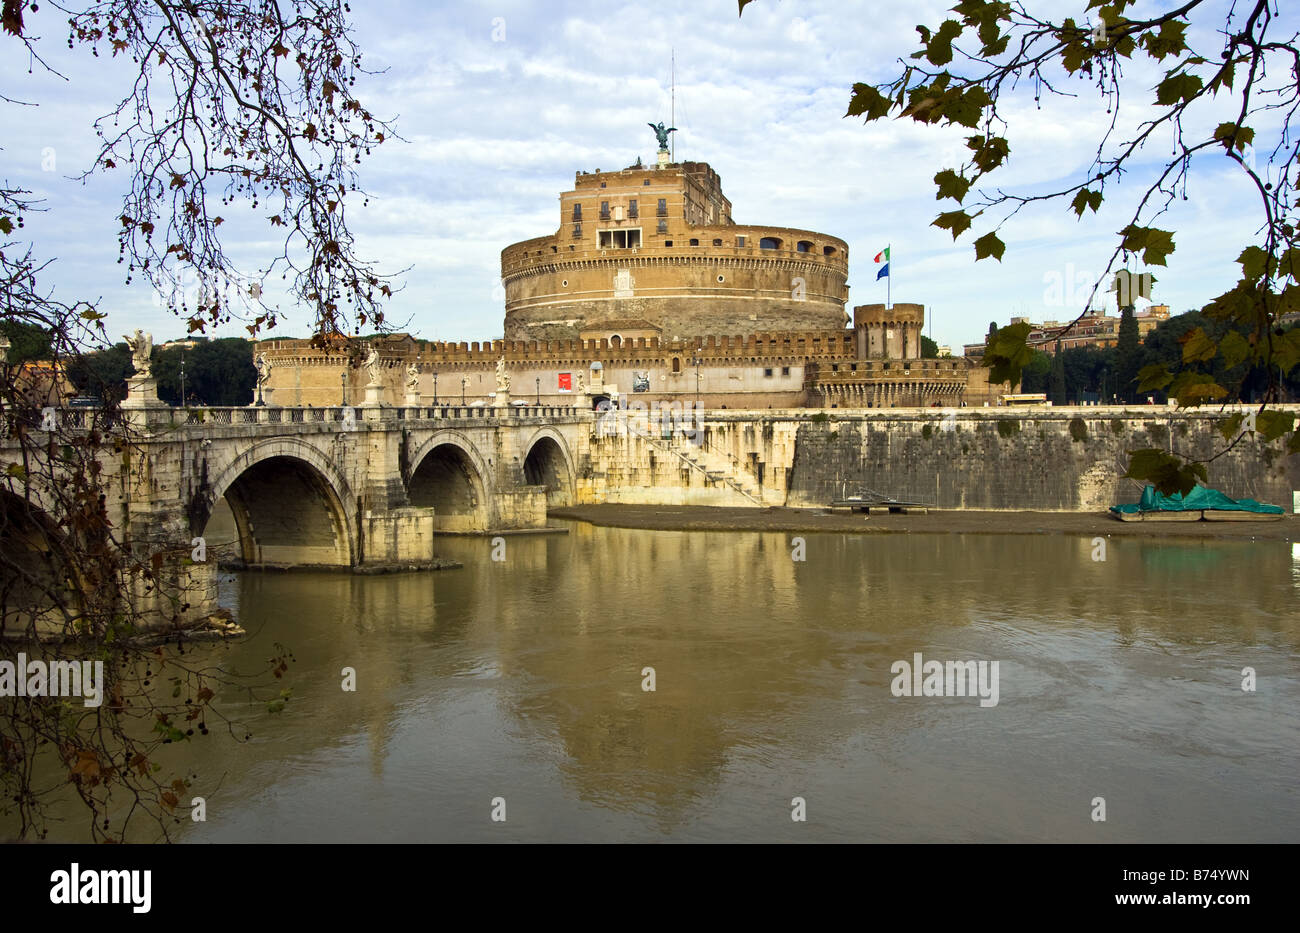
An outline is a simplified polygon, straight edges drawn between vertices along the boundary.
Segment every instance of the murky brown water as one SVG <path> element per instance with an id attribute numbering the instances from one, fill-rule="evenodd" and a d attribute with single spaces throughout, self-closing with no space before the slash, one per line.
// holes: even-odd
<path id="1" fill-rule="evenodd" d="M 277 641 L 293 649 L 292 701 L 278 716 L 230 694 L 217 699 L 255 734 L 246 745 L 214 733 L 188 751 L 203 780 L 209 819 L 182 832 L 186 841 L 654 840 L 895 841 L 1293 841 L 1300 837 L 1300 617 L 1300 546 L 1275 543 L 1110 541 L 1105 562 L 1093 561 L 1090 541 L 1060 536 L 806 535 L 806 561 L 792 561 L 790 539 L 780 534 L 648 532 L 574 525 L 567 536 L 508 538 L 505 562 L 492 562 L 487 539 L 447 539 L 440 552 L 465 562 L 463 571 L 393 576 L 243 574 L 229 578 L 225 594 L 251 635 L 241 644 L 206 649 L 229 670 L 262 670 Z M 999 705 L 982 709 L 976 697 L 893 697 L 890 665 L 918 653 L 928 660 L 999 660 Z M 357 669 L 357 692 L 339 689 L 343 667 Z M 1246 666 L 1257 670 L 1257 692 L 1240 689 Z M 806 800 L 806 823 L 790 819 L 795 796 Z M 1106 823 L 1091 820 L 1096 796 L 1106 798 Z M 655 668 L 656 691 L 641 690 L 645 667 Z M 506 822 L 490 819 L 497 797 L 505 799 Z"/>

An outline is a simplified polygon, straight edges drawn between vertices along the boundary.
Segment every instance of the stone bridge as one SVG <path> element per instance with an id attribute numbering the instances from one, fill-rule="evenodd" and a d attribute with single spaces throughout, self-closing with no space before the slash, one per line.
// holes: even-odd
<path id="1" fill-rule="evenodd" d="M 433 558 L 433 535 L 438 532 L 486 532 L 544 526 L 548 507 L 575 502 L 578 480 L 577 451 L 590 432 L 593 414 L 570 407 L 488 408 L 458 407 L 212 408 L 181 412 L 183 424 L 169 408 L 148 410 L 127 456 L 135 462 L 123 465 L 124 500 L 133 526 L 142 522 L 155 534 L 186 539 L 205 535 L 216 521 L 235 543 L 233 559 L 246 566 L 363 568 L 427 563 Z"/>
<path id="2" fill-rule="evenodd" d="M 428 566 L 434 560 L 435 533 L 484 533 L 545 526 L 548 507 L 575 503 L 579 482 L 578 450 L 587 446 L 595 417 L 590 410 L 553 406 L 276 408 L 276 407 L 173 409 L 159 404 L 123 409 L 121 453 L 100 458 L 109 497 L 105 504 L 120 540 L 139 554 L 163 555 L 169 593 L 155 593 L 144 600 L 170 621 L 190 622 L 216 609 L 216 571 L 220 563 L 253 568 L 351 569 L 359 572 Z M 93 409 L 47 409 L 38 431 L 56 417 L 66 429 L 90 428 L 97 413 Z M 40 521 L 21 540 L 57 534 L 51 521 Z M 3 442 L 0 459 L 17 463 L 16 442 Z M 14 490 L 5 491 L 7 514 L 15 520 L 25 510 L 7 508 Z"/>

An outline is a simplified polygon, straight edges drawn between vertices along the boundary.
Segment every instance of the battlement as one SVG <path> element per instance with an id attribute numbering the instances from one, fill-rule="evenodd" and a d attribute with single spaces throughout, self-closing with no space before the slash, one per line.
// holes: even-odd
<path id="1" fill-rule="evenodd" d="M 508 363 L 599 361 L 608 363 L 641 361 L 646 358 L 699 357 L 706 364 L 731 364 L 764 360 L 848 360 L 854 357 L 854 333 L 848 330 L 841 332 L 768 332 L 756 334 L 675 339 L 659 337 L 533 340 L 437 341 L 417 341 L 398 334 L 388 340 L 396 355 L 379 346 L 383 364 L 420 361 L 425 364 L 493 364 L 504 356 Z M 301 362 L 316 360 L 336 363 L 347 355 L 337 352 L 329 354 L 311 345 L 311 341 L 277 339 L 258 342 L 256 352 L 265 352 L 274 365 L 277 360 Z"/>

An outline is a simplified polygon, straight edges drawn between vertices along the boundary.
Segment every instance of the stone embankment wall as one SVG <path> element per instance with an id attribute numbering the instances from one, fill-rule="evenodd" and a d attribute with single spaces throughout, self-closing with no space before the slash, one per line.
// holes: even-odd
<path id="1" fill-rule="evenodd" d="M 747 505 L 825 506 L 836 498 L 869 490 L 942 508 L 1096 511 L 1118 502 L 1135 501 L 1142 485 L 1123 477 L 1131 450 L 1153 447 L 1207 459 L 1227 447 L 1214 425 L 1225 415 L 1216 410 L 1180 412 L 1148 405 L 1125 408 L 940 409 L 881 412 L 711 412 L 692 428 L 703 442 L 699 458 L 706 469 L 690 470 L 665 455 L 664 442 L 651 443 L 636 435 L 593 438 L 586 467 L 596 474 L 578 494 L 583 501 Z M 1300 489 L 1300 456 L 1285 455 L 1286 437 L 1268 444 L 1249 436 L 1208 464 L 1209 484 L 1236 498 L 1248 497 L 1292 509 L 1293 492 Z M 690 451 L 688 439 L 676 435 L 672 445 Z M 748 498 L 735 487 L 743 486 L 758 494 Z"/>

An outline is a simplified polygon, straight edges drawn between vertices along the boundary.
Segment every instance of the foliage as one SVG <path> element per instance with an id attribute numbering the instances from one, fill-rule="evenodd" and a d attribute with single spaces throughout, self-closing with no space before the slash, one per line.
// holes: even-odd
<path id="1" fill-rule="evenodd" d="M 1121 317 L 1118 332 L 1115 363 L 1116 383 L 1115 391 L 1122 401 L 1132 402 L 1137 400 L 1141 353 L 1139 330 L 1133 305 L 1126 305 L 1121 310 Z"/>
<path id="2" fill-rule="evenodd" d="M 1086 441 L 1088 437 L 1088 432 L 1086 422 L 1080 417 L 1076 416 L 1070 420 L 1068 427 L 1073 442 L 1078 443 Z"/>
<path id="3" fill-rule="evenodd" d="M 1057 339 L 1049 379 L 1049 400 L 1055 405 L 1066 405 L 1067 395 L 1064 357 L 1061 342 Z"/>
<path id="4" fill-rule="evenodd" d="M 53 351 L 50 332 L 39 325 L 18 320 L 0 320 L 0 332 L 11 343 L 5 359 L 11 366 L 30 361 L 44 361 L 53 359 Z"/>
<path id="5" fill-rule="evenodd" d="M 929 337 L 921 335 L 921 359 L 938 359 L 938 344 Z"/>
<path id="6" fill-rule="evenodd" d="M 158 381 L 159 398 L 171 404 L 180 405 L 180 377 L 182 360 L 184 364 L 186 400 L 190 405 L 239 406 L 251 404 L 254 400 L 256 381 L 256 369 L 253 362 L 253 344 L 241 337 L 198 341 L 192 349 L 176 346 L 154 351 L 152 370 Z"/>

